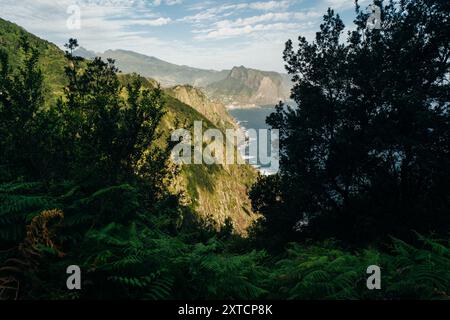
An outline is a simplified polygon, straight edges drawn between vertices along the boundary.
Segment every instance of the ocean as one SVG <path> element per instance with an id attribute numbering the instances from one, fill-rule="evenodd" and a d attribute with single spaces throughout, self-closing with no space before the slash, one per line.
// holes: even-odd
<path id="1" fill-rule="evenodd" d="M 257 130 L 262 129 L 271 129 L 266 123 L 266 119 L 269 115 L 275 111 L 275 105 L 269 106 L 262 106 L 255 108 L 237 108 L 229 109 L 228 111 L 236 120 L 241 128 L 245 131 L 249 129 L 253 129 Z M 252 163 L 252 166 L 259 170 L 262 174 L 266 175 L 275 174 L 278 170 L 278 166 L 270 165 L 263 165 L 258 157 L 256 163 Z M 244 159 L 249 159 L 248 151 L 251 144 L 255 149 L 258 145 L 258 141 L 255 139 L 250 139 L 247 143 L 239 147 L 239 151 Z M 267 151 L 270 155 L 270 138 L 269 136 L 267 146 Z"/>

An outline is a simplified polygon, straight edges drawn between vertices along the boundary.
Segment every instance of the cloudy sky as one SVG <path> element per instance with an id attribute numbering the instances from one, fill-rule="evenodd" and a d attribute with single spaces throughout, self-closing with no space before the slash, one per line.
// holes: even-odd
<path id="1" fill-rule="evenodd" d="M 126 49 L 152 56 L 174 63 L 209 69 L 226 69 L 239 65 L 265 70 L 284 71 L 282 53 L 286 40 L 290 38 L 295 39 L 301 34 L 311 39 L 318 29 L 323 15 L 328 7 L 334 8 L 343 18 L 347 26 L 351 26 L 354 15 L 354 0 L 256 0 L 250 1 L 230 0 L 61 0 L 0 0 L 0 17 L 18 24 L 35 34 L 62 47 L 69 37 L 77 38 L 83 47 L 98 52 L 102 52 L 108 49 Z M 81 17 L 78 29 L 77 21 L 78 8 Z M 369 0 L 359 0 L 363 4 L 368 4 Z"/>

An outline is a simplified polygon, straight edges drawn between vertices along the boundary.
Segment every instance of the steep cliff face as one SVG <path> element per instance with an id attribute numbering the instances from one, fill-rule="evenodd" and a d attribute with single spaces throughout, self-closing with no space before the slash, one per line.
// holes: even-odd
<path id="1" fill-rule="evenodd" d="M 219 81 L 207 86 L 206 90 L 211 97 L 217 98 L 227 104 L 237 104 L 264 105 L 275 104 L 280 101 L 284 101 L 288 99 L 290 90 L 289 82 L 287 76 L 274 72 L 267 72 L 246 68 L 242 66 L 233 68 L 225 79 Z"/>
<path id="2" fill-rule="evenodd" d="M 221 128 L 232 128 L 236 127 L 235 121 L 227 111 L 225 106 L 223 103 L 209 99 L 203 91 L 190 85 L 179 85 L 166 90 L 167 94 L 192 107 L 203 115 L 215 125 Z"/>
<path id="3" fill-rule="evenodd" d="M 256 180 L 257 176 L 257 171 L 248 164 L 242 165 L 201 165 L 191 164 L 181 166 L 181 173 L 174 185 L 175 190 L 183 192 L 185 203 L 191 206 L 200 217 L 213 221 L 218 225 L 222 225 L 227 219 L 231 220 L 237 232 L 244 235 L 247 229 L 258 216 L 252 212 L 251 203 L 247 193 Z M 162 122 L 161 128 L 166 140 L 171 132 L 176 129 L 175 124 L 177 120 L 192 128 L 194 121 L 203 121 L 204 130 L 218 127 L 202 114 L 169 94 L 166 98 L 167 113 Z M 219 126 L 219 130 L 224 131 Z"/>
<path id="4" fill-rule="evenodd" d="M 231 220 L 237 232 L 244 234 L 256 217 L 252 210 L 248 194 L 249 189 L 256 179 L 258 173 L 249 165 L 198 165 L 192 164 L 182 166 L 180 178 L 177 183 L 177 189 L 185 191 L 186 200 L 195 210 L 199 216 L 213 221 L 219 225 L 223 224 L 227 219 Z M 236 124 L 222 103 L 210 100 L 202 90 L 188 85 L 179 85 L 164 91 L 168 94 L 167 103 L 169 112 L 165 118 L 164 131 L 169 132 L 174 129 L 175 119 L 192 127 L 195 121 L 203 121 L 205 129 L 218 127 L 225 134 L 224 130 L 228 128 L 235 128 Z"/>

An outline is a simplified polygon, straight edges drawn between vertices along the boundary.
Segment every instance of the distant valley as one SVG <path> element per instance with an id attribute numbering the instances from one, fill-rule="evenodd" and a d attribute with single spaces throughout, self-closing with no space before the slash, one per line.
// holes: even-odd
<path id="1" fill-rule="evenodd" d="M 173 64 L 157 58 L 125 50 L 109 50 L 102 53 L 97 53 L 81 48 L 74 53 L 84 58 L 91 59 L 97 56 L 104 58 L 111 58 L 115 60 L 118 67 L 124 73 L 136 72 L 143 76 L 157 80 L 164 87 L 174 87 L 178 85 L 189 85 L 200 88 L 211 98 L 227 105 L 238 105 L 246 107 L 275 104 L 289 99 L 291 83 L 288 75 L 275 72 L 269 72 L 246 68 L 243 66 L 235 67 L 231 70 L 208 70 Z"/>

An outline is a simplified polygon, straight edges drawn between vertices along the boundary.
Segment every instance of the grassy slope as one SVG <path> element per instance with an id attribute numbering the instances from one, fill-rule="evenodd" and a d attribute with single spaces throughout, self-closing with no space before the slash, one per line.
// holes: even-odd
<path id="1" fill-rule="evenodd" d="M 187 200 L 196 210 L 201 217 L 211 217 L 216 223 L 223 223 L 227 217 L 231 217 L 238 231 L 242 232 L 254 218 L 246 190 L 255 181 L 256 173 L 250 166 L 217 166 L 191 165 L 183 167 L 181 178 L 179 182 L 179 187 L 185 190 Z M 6 49 L 9 54 L 12 66 L 17 66 L 20 38 L 23 34 L 41 53 L 40 66 L 43 71 L 47 96 L 47 104 L 52 105 L 55 98 L 62 94 L 65 82 L 64 73 L 65 60 L 63 52 L 56 46 L 29 33 L 20 27 L 0 18 L 0 48 Z M 162 121 L 161 130 L 167 136 L 174 128 L 176 120 L 186 124 L 192 127 L 194 121 L 203 121 L 208 129 L 215 127 L 211 122 L 193 108 L 166 94 L 166 100 L 167 114 Z M 126 81 L 128 75 L 121 75 L 122 81 Z M 148 80 L 147 85 L 153 85 L 154 81 Z"/>
<path id="2" fill-rule="evenodd" d="M 192 107 L 207 118 L 221 129 L 236 128 L 237 124 L 235 120 L 231 116 L 226 109 L 225 105 L 220 102 L 209 99 L 201 89 L 188 85 L 179 85 L 164 90 L 167 94 L 184 103 Z"/>
<path id="3" fill-rule="evenodd" d="M 49 98 L 62 94 L 62 85 L 65 83 L 64 72 L 65 61 L 63 56 L 63 52 L 55 45 L 47 41 L 41 39 L 27 32 L 22 28 L 10 22 L 4 20 L 0 18 L 0 48 L 5 49 L 9 54 L 11 67 L 15 67 L 20 58 L 20 39 L 23 34 L 29 42 L 41 52 L 41 58 L 39 64 L 44 73 L 45 86 L 46 96 Z"/>

